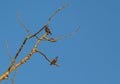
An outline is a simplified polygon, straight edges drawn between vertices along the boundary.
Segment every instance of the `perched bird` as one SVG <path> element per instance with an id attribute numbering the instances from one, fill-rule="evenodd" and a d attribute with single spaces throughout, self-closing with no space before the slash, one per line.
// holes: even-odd
<path id="1" fill-rule="evenodd" d="M 58 57 L 56 57 L 51 61 L 50 65 L 56 65 L 56 63 L 58 59 Z"/>
<path id="2" fill-rule="evenodd" d="M 49 28 L 48 27 L 47 25 L 45 28 L 45 32 L 48 34 L 52 34 Z"/>

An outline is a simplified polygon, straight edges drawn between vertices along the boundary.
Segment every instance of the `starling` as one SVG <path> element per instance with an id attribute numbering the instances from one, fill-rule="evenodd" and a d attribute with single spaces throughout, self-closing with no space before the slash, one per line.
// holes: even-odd
<path id="1" fill-rule="evenodd" d="M 58 57 L 55 57 L 51 62 L 50 65 L 55 65 L 56 61 L 57 63 Z"/>
<path id="2" fill-rule="evenodd" d="M 48 27 L 47 25 L 45 28 L 45 32 L 48 34 L 52 34 L 49 28 Z"/>

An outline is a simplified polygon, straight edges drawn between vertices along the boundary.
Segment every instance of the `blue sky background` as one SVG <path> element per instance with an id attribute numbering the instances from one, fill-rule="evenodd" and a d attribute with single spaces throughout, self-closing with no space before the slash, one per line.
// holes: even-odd
<path id="1" fill-rule="evenodd" d="M 61 40 L 55 43 L 45 42 L 41 42 L 39 49 L 45 52 L 48 57 L 52 60 L 55 56 L 59 56 L 59 60 L 58 63 L 62 65 L 60 67 L 50 66 L 48 62 L 39 54 L 34 54 L 32 58 L 25 64 L 21 66 L 18 70 L 15 82 L 15 84 L 22 84 L 20 83 L 27 84 L 120 84 L 120 24 L 120 0 L 1 0 L 0 3 L 0 42 L 0 74 L 6 71 L 9 65 L 10 60 L 7 54 L 5 41 L 8 39 L 9 49 L 13 58 L 21 44 L 23 40 L 27 34 L 23 28 L 19 23 L 17 17 L 18 11 L 22 12 L 21 13 L 21 19 L 28 27 L 32 34 L 35 32 L 46 23 L 48 18 L 53 12 L 64 4 L 68 3 L 70 6 L 64 9 L 55 16 L 52 20 L 49 26 L 54 35 L 48 37 L 59 37 L 67 34 L 75 30 L 80 25 L 80 31 L 71 37 Z M 33 46 L 36 40 L 34 39 L 28 41 L 25 47 L 19 57 L 18 62 L 29 53 L 30 50 Z M 2 84 L 11 84 L 11 80 L 7 81 L 3 81 Z M 13 73 L 11 73 L 10 78 L 12 77 Z"/>

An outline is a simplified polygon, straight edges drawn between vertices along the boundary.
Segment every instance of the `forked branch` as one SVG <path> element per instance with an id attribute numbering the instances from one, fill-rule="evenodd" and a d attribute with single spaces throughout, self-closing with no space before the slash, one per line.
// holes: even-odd
<path id="1" fill-rule="evenodd" d="M 32 35 L 30 35 L 30 32 L 28 28 L 20 19 L 20 14 L 19 12 L 18 19 L 19 23 L 22 25 L 28 34 L 24 39 L 21 45 L 13 59 L 9 67 L 0 77 L 0 81 L 5 80 L 3 79 L 7 79 L 5 78 L 9 76 L 8 75 L 19 67 L 23 64 L 27 62 L 31 57 L 31 55 L 32 57 L 34 53 L 40 53 L 43 57 L 44 55 L 44 58 L 51 64 L 49 65 L 54 65 L 59 66 L 59 64 L 56 64 L 56 63 L 58 59 L 58 57 L 56 57 L 52 60 L 51 60 L 42 52 L 37 49 L 39 45 L 42 40 L 46 40 L 48 41 L 55 42 L 60 39 L 65 38 L 73 34 L 73 33 L 63 37 L 57 39 L 51 38 L 47 38 L 47 34 L 48 35 L 53 33 L 51 32 L 49 27 L 48 26 L 52 18 L 60 11 L 64 8 L 68 6 L 68 4 L 66 4 L 64 5 L 58 9 L 48 18 L 48 22 L 36 32 Z M 23 58 L 20 62 L 16 63 L 15 63 L 18 58 L 18 57 L 20 53 L 23 49 L 26 43 L 28 42 L 26 41 L 32 38 L 37 38 L 37 39 L 36 43 L 35 43 L 33 48 L 31 50 L 28 55 Z M 38 37 L 38 34 L 43 30 L 45 30 L 45 33 L 40 37 Z M 17 70 L 14 75 L 14 78 L 15 78 Z M 13 79 L 13 83 L 11 84 L 14 84 L 14 81 L 15 79 Z M 9 57 L 12 57 L 9 55 L 8 53 Z M 8 49 L 8 46 L 7 47 Z M 9 54 L 9 51 L 8 52 Z"/>

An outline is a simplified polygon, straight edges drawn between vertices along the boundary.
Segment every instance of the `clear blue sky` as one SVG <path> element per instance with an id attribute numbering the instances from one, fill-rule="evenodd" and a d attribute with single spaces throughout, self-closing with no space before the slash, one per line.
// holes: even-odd
<path id="1" fill-rule="evenodd" d="M 46 23 L 48 18 L 55 10 L 61 6 L 66 3 L 70 4 L 70 6 L 64 9 L 55 16 L 52 20 L 49 26 L 54 34 L 49 37 L 59 37 L 69 33 L 75 30 L 80 25 L 80 31 L 76 34 L 71 37 L 61 40 L 55 43 L 46 42 L 42 42 L 39 47 L 40 50 L 44 51 L 49 58 L 52 59 L 56 56 L 60 57 L 59 58 L 58 63 L 62 65 L 60 67 L 50 66 L 48 62 L 39 54 L 34 54 L 32 58 L 25 64 L 21 66 L 18 70 L 15 82 L 15 84 L 120 84 L 120 1 L 118 0 L 2 0 L 0 3 L 0 30 L 1 28 L 0 35 L 0 75 L 8 68 L 10 61 L 9 57 L 8 57 L 5 45 L 5 41 L 8 39 L 9 49 L 13 58 L 21 44 L 24 38 L 27 34 L 23 28 L 19 23 L 17 19 L 17 15 L 19 10 L 21 13 L 21 19 L 28 27 L 32 34 L 35 32 Z M 20 55 L 18 62 L 29 53 L 30 50 L 33 46 L 36 40 L 34 39 L 28 41 L 24 49 Z M 3 81 L 2 84 L 11 84 L 11 81 Z M 13 73 L 9 76 L 12 77 Z"/>

